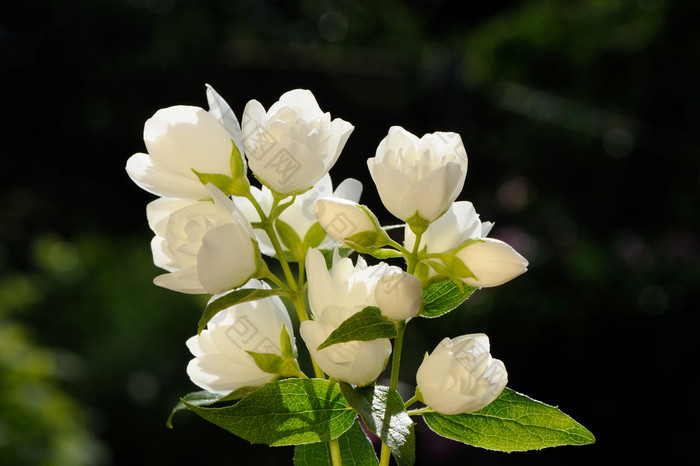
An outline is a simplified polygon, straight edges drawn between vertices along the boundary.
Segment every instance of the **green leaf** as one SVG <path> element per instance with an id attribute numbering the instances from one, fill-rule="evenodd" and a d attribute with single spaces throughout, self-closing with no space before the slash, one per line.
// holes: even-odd
<path id="1" fill-rule="evenodd" d="M 331 345 L 351 341 L 369 341 L 381 338 L 394 338 L 397 334 L 396 323 L 383 316 L 379 308 L 372 306 L 368 306 L 361 311 L 353 315 L 339 325 L 339 327 L 331 333 L 325 341 L 318 346 L 317 351 L 321 350 Z"/>
<path id="2" fill-rule="evenodd" d="M 354 422 L 356 414 L 342 396 L 338 383 L 319 379 L 287 379 L 269 383 L 244 398 L 235 405 L 219 408 L 200 407 L 186 402 L 187 407 L 208 421 L 252 443 L 262 443 L 270 446 L 293 445 L 326 441 L 337 438 L 350 428 Z"/>
<path id="3" fill-rule="evenodd" d="M 374 466 L 379 464 L 377 457 L 372 444 L 370 440 L 367 436 L 358 420 L 356 420 L 350 429 L 338 438 L 338 442 L 343 466 L 354 466 L 361 465 Z M 294 466 L 307 466 L 330 465 L 332 461 L 329 444 L 325 442 L 318 443 L 299 445 L 295 447 L 294 454 Z"/>
<path id="4" fill-rule="evenodd" d="M 290 225 L 278 218 L 275 221 L 275 228 L 282 242 L 290 251 L 297 260 L 301 257 L 304 251 L 304 247 L 301 239 L 298 234 Z"/>
<path id="5" fill-rule="evenodd" d="M 349 384 L 341 383 L 341 390 L 348 403 L 360 414 L 368 429 L 375 433 L 387 446 L 391 451 L 398 465 L 412 465 L 415 460 L 415 444 L 414 423 L 406 412 L 403 400 L 397 391 L 385 386 L 381 386 L 354 388 Z"/>
<path id="6" fill-rule="evenodd" d="M 231 292 L 209 303 L 206 307 L 198 324 L 198 335 L 203 330 L 211 319 L 219 312 L 232 306 L 240 303 L 262 299 L 271 296 L 284 294 L 281 289 L 261 289 L 243 288 Z"/>
<path id="7" fill-rule="evenodd" d="M 183 401 L 186 401 L 194 405 L 201 406 L 207 406 L 218 402 L 231 401 L 242 398 L 247 395 L 260 388 L 261 387 L 246 387 L 248 386 L 240 388 L 225 396 L 215 393 L 204 391 L 193 392 L 183 396 L 173 409 L 166 422 L 167 427 L 172 429 L 172 419 L 175 413 L 188 409 Z"/>
<path id="8" fill-rule="evenodd" d="M 506 388 L 496 400 L 484 408 L 473 413 L 454 415 L 444 415 L 434 412 L 422 414 L 430 428 L 440 435 L 471 445 L 483 448 L 508 452 L 517 451 L 538 450 L 543 448 L 564 445 L 583 445 L 595 442 L 593 434 L 581 425 L 555 407 L 540 402 Z"/>
<path id="9" fill-rule="evenodd" d="M 440 282 L 429 285 L 423 292 L 423 299 L 424 305 L 422 310 L 420 316 L 430 318 L 438 317 L 454 309 L 471 296 L 471 294 L 477 289 L 463 284 L 461 291 L 459 286 L 450 280 L 445 280 Z"/>
<path id="10" fill-rule="evenodd" d="M 320 224 L 319 222 L 315 222 L 307 231 L 305 235 L 303 240 L 303 244 L 308 248 L 315 248 L 319 246 L 327 236 L 326 232 Z"/>

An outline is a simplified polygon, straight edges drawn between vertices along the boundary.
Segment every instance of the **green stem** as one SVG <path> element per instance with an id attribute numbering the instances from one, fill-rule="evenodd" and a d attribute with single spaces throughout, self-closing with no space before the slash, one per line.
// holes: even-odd
<path id="1" fill-rule="evenodd" d="M 267 278 L 288 294 L 291 294 L 291 290 L 288 287 L 286 283 L 281 280 L 273 273 L 268 269 L 270 268 L 265 267 L 264 274 L 263 278 Z"/>
<path id="2" fill-rule="evenodd" d="M 406 321 L 397 323 L 397 336 L 395 337 L 392 355 L 392 361 L 390 381 L 390 388 L 396 390 L 398 386 L 401 355 L 406 324 Z M 380 456 L 380 466 L 388 466 L 390 461 L 391 454 L 389 449 L 383 441 Z"/>
<path id="3" fill-rule="evenodd" d="M 418 257 L 418 253 L 420 249 L 420 245 L 422 238 L 422 232 L 418 232 L 420 233 L 416 234 L 413 250 L 407 257 L 407 272 L 413 274 L 417 265 L 419 262 Z"/>
<path id="4" fill-rule="evenodd" d="M 403 341 L 405 331 L 406 321 L 397 324 L 397 336 L 395 337 L 392 358 L 392 364 L 390 380 L 390 388 L 395 390 L 398 386 L 400 364 Z M 416 235 L 413 251 L 409 253 L 405 248 L 401 247 L 400 250 L 405 251 L 405 255 L 407 262 L 407 272 L 412 274 L 419 262 L 418 257 L 418 253 L 422 237 L 422 232 L 418 232 Z M 390 462 L 391 454 L 389 449 L 385 443 L 382 443 L 380 458 L 380 466 L 388 466 Z M 416 401 L 415 397 L 408 401 L 412 403 Z"/>
<path id="5" fill-rule="evenodd" d="M 303 322 L 310 319 L 309 318 L 304 299 L 304 292 L 303 279 L 304 269 L 301 263 L 299 269 L 299 282 L 295 279 L 289 264 L 284 256 L 283 250 L 273 225 L 275 219 L 267 216 L 255 198 L 251 194 L 247 197 L 252 203 L 261 219 L 259 226 L 267 234 L 274 249 L 278 260 L 282 268 L 287 284 L 285 288 L 289 290 L 289 297 L 293 304 L 300 322 Z M 333 466 L 341 466 L 342 463 L 340 453 L 339 445 L 337 439 L 329 440 L 329 445 L 331 456 Z M 325 379 L 325 375 L 312 357 L 311 357 L 314 373 L 317 378 Z M 271 210 L 271 215 L 275 211 L 281 199 L 275 196 Z M 275 276 L 276 282 L 282 282 Z M 277 213 L 281 213 L 281 209 Z"/>
<path id="6" fill-rule="evenodd" d="M 419 401 L 420 401 L 420 398 L 417 394 L 404 403 L 404 405 L 406 408 Z"/>
<path id="7" fill-rule="evenodd" d="M 342 463 L 339 445 L 337 437 L 336 439 L 329 440 L 329 444 L 332 462 L 333 466 L 341 466 Z"/>
<path id="8" fill-rule="evenodd" d="M 403 320 L 402 322 L 397 323 L 397 336 L 395 337 L 392 358 L 392 364 L 390 382 L 390 388 L 395 390 L 398 386 L 400 362 L 403 342 L 403 338 L 405 331 L 406 324 Z"/>
<path id="9" fill-rule="evenodd" d="M 386 444 L 383 442 L 381 447 L 380 460 L 380 466 L 389 466 L 391 457 L 390 451 Z"/>
<path id="10" fill-rule="evenodd" d="M 412 410 L 408 410 L 407 413 L 409 416 L 420 415 L 427 413 L 434 412 L 434 410 L 428 407 Z"/>

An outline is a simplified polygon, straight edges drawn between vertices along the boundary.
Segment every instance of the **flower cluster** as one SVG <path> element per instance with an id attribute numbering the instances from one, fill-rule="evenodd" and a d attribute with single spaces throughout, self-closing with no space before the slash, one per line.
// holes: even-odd
<path id="1" fill-rule="evenodd" d="M 465 182 L 468 158 L 459 134 L 440 131 L 418 137 L 397 126 L 391 127 L 367 165 L 385 208 L 405 224 L 402 240 L 393 239 L 367 206 L 359 204 L 362 184 L 350 178 L 334 187 L 329 174 L 354 126 L 321 110 L 311 91 L 296 89 L 283 94 L 267 111 L 256 99 L 246 104 L 241 124 L 227 103 L 208 85 L 208 109 L 181 105 L 160 110 L 145 123 L 144 136 L 147 152 L 135 154 L 127 161 L 127 173 L 138 186 L 160 197 L 147 206 L 148 223 L 154 234 L 152 249 L 154 263 L 167 272 L 155 278 L 155 284 L 179 292 L 212 295 L 200 323 L 199 333 L 186 341 L 193 357 L 186 371 L 196 385 L 221 397 L 288 378 L 307 378 L 298 366 L 294 327 L 281 298 L 296 312 L 298 334 L 306 345 L 316 379 L 330 378 L 359 388 L 374 384 L 392 358 L 390 389 L 397 389 L 401 342 L 407 322 L 424 314 L 424 294 L 438 285 L 463 300 L 475 289 L 500 285 L 527 271 L 527 261 L 507 243 L 487 237 L 493 224 L 481 221 L 471 202 L 457 201 Z M 499 396 L 508 382 L 504 363 L 491 357 L 488 337 L 480 333 L 444 339 L 422 363 L 416 375 L 416 396 L 405 405 L 422 401 L 428 411 L 451 415 L 481 410 Z M 384 262 L 390 258 L 402 258 L 406 269 Z M 260 187 L 251 186 L 248 171 L 260 182 Z M 366 255 L 379 260 L 368 266 Z"/>

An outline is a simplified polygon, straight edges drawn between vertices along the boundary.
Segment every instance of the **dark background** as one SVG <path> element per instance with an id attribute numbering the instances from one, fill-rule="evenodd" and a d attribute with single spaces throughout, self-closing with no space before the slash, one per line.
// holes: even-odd
<path id="1" fill-rule="evenodd" d="M 311 88 L 323 109 L 354 124 L 355 130 L 332 173 L 336 182 L 350 175 L 365 182 L 363 199 L 386 224 L 395 222 L 378 201 L 365 162 L 393 124 L 419 135 L 439 130 L 460 132 L 469 153 L 469 172 L 461 199 L 473 201 L 482 219 L 496 221 L 492 235 L 508 241 L 530 260 L 530 272 L 505 285 L 477 293 L 465 306 L 440 319 L 410 324 L 401 379 L 411 385 L 420 356 L 444 337 L 475 332 L 489 333 L 493 354 L 506 363 L 511 388 L 558 407 L 595 433 L 596 445 L 511 454 L 485 451 L 436 438 L 418 426 L 418 464 L 589 464 L 602 458 L 689 463 L 698 434 L 694 377 L 697 367 L 699 254 L 698 218 L 698 95 L 700 43 L 697 2 L 665 0 L 476 2 L 440 1 L 246 1 L 141 0 L 1 1 L 0 9 L 0 464 L 286 464 L 293 449 L 252 446 L 188 413 L 175 418 L 175 430 L 166 430 L 165 419 L 179 396 L 196 389 L 184 371 L 190 356 L 183 342 L 193 334 L 204 301 L 154 287 L 145 204 L 154 198 L 131 182 L 123 169 L 130 154 L 143 151 L 142 124 L 159 108 L 180 104 L 206 106 L 204 83 L 211 83 L 240 117 L 246 102 L 254 97 L 268 107 L 287 89 Z"/>

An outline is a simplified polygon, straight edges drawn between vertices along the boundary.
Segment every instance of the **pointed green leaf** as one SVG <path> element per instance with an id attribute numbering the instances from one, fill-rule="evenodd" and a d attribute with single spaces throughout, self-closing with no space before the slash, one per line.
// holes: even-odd
<path id="1" fill-rule="evenodd" d="M 271 296 L 280 295 L 284 293 L 279 289 L 262 289 L 242 288 L 231 292 L 209 303 L 206 307 L 198 324 L 198 335 L 203 330 L 211 319 L 219 312 L 232 306 L 240 303 L 262 299 Z"/>
<path id="2" fill-rule="evenodd" d="M 315 222 L 307 231 L 304 237 L 303 242 L 304 245 L 309 248 L 315 248 L 319 246 L 327 236 L 326 232 L 320 224 L 319 222 Z"/>
<path id="3" fill-rule="evenodd" d="M 167 427 L 172 429 L 172 419 L 175 413 L 188 409 L 183 401 L 186 401 L 194 405 L 201 406 L 207 406 L 218 402 L 231 401 L 239 399 L 256 390 L 261 387 L 242 387 L 225 396 L 215 393 L 204 391 L 193 392 L 183 396 L 173 409 L 166 422 Z"/>
<path id="4" fill-rule="evenodd" d="M 463 284 L 462 286 L 463 290 L 460 290 L 459 286 L 450 280 L 446 280 L 429 285 L 423 292 L 423 299 L 424 305 L 422 310 L 420 316 L 430 318 L 437 317 L 454 309 L 471 296 L 471 294 L 477 289 Z"/>
<path id="5" fill-rule="evenodd" d="M 382 260 L 392 258 L 403 257 L 402 253 L 394 249 L 388 248 L 384 248 L 380 249 L 370 249 L 359 251 L 373 256 L 374 257 Z"/>
<path id="6" fill-rule="evenodd" d="M 318 379 L 287 379 L 269 383 L 247 396 L 233 406 L 214 408 L 201 407 L 185 402 L 188 408 L 207 420 L 252 443 L 260 443 L 272 446 L 293 445 L 326 441 L 340 436 L 351 427 L 355 420 L 356 414 L 344 399 L 336 382 Z"/>
<path id="7" fill-rule="evenodd" d="M 443 415 L 435 412 L 422 414 L 430 428 L 440 435 L 471 445 L 483 448 L 508 452 L 517 451 L 538 450 L 543 448 L 564 445 L 582 445 L 596 442 L 593 434 L 581 425 L 555 407 L 540 402 L 506 388 L 496 400 L 484 408 L 473 413 L 454 415 Z"/>
<path id="8" fill-rule="evenodd" d="M 360 414 L 368 429 L 376 434 L 389 448 L 399 466 L 412 465 L 415 460 L 415 444 L 414 423 L 406 412 L 403 400 L 397 391 L 385 386 L 381 386 L 354 388 L 349 384 L 341 383 L 341 390 L 348 403 Z"/>
<path id="9" fill-rule="evenodd" d="M 442 263 L 438 261 L 434 260 L 427 260 L 423 262 L 439 274 L 449 279 L 459 287 L 462 288 L 465 286 L 459 276 L 450 268 L 446 266 Z"/>
<path id="10" fill-rule="evenodd" d="M 349 245 L 357 245 L 362 248 L 379 248 L 389 244 L 390 239 L 384 230 L 380 230 L 373 231 L 362 231 L 345 238 L 345 242 Z"/>
<path id="11" fill-rule="evenodd" d="M 241 177 L 245 178 L 247 183 L 246 164 L 240 151 L 238 147 L 236 146 L 235 141 L 231 140 L 232 142 L 232 151 L 230 159 L 230 166 L 233 178 L 237 178 Z"/>
<path id="12" fill-rule="evenodd" d="M 394 338 L 397 334 L 396 323 L 383 316 L 379 308 L 372 306 L 368 306 L 361 311 L 353 315 L 340 324 L 338 328 L 332 332 L 326 340 L 318 346 L 317 351 L 321 350 L 331 345 L 351 341 L 369 341 L 381 338 Z"/>
<path id="13" fill-rule="evenodd" d="M 283 324 L 280 336 L 280 345 L 282 356 L 286 358 L 296 359 L 295 348 L 291 341 L 291 338 L 285 324 L 284 326 Z"/>
<path id="14" fill-rule="evenodd" d="M 235 179 L 227 175 L 212 173 L 201 173 L 193 169 L 192 170 L 197 176 L 201 183 L 205 185 L 211 183 L 214 185 L 226 195 L 245 196 L 250 189 L 250 186 L 246 178 L 237 178 Z"/>
<path id="15" fill-rule="evenodd" d="M 300 369 L 295 358 L 284 358 L 274 353 L 261 353 L 250 351 L 246 351 L 254 360 L 257 366 L 262 370 L 269 373 L 278 375 L 282 377 L 292 377 L 300 375 Z"/>
<path id="16" fill-rule="evenodd" d="M 379 464 L 377 457 L 372 444 L 370 440 L 367 436 L 358 420 L 357 419 L 351 428 L 338 438 L 341 460 L 343 466 L 374 466 Z M 329 444 L 325 442 L 318 443 L 299 445 L 295 447 L 294 456 L 294 466 L 307 466 L 330 465 L 332 462 Z"/>
<path id="17" fill-rule="evenodd" d="M 288 224 L 278 218 L 275 221 L 275 228 L 282 242 L 290 251 L 297 260 L 300 258 L 304 250 L 304 247 L 301 239 L 296 231 Z"/>
<path id="18" fill-rule="evenodd" d="M 457 277 L 462 278 L 476 278 L 469 268 L 465 265 L 463 261 L 458 257 L 453 255 L 447 260 L 443 260 L 444 264 L 448 264 L 449 268 Z"/>

